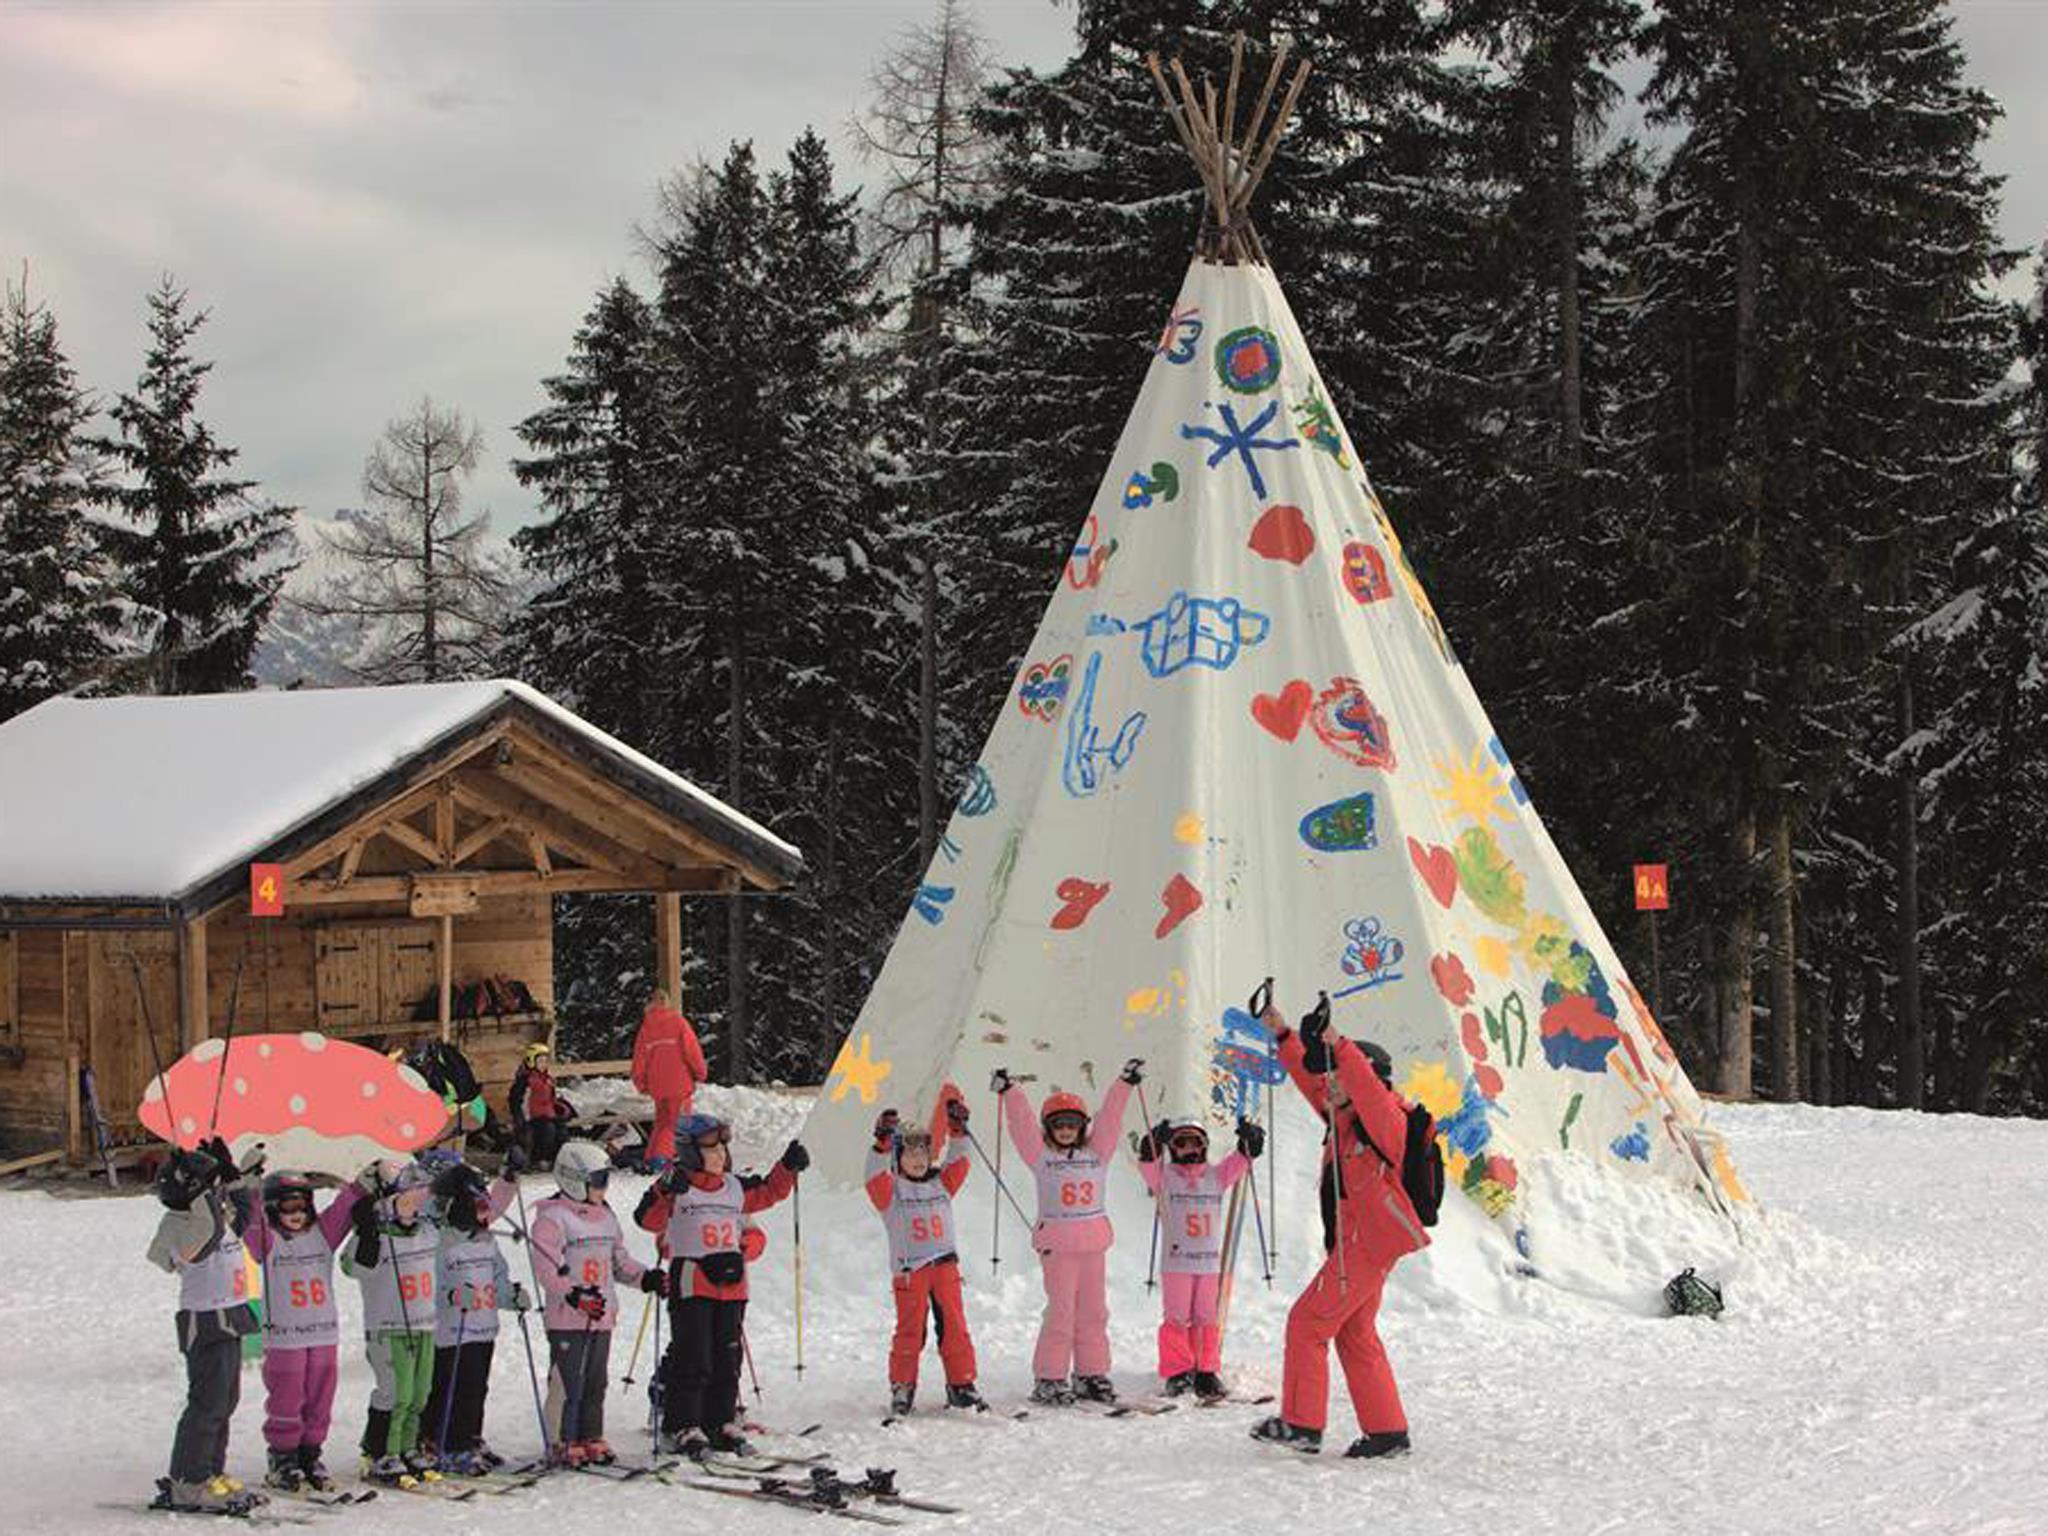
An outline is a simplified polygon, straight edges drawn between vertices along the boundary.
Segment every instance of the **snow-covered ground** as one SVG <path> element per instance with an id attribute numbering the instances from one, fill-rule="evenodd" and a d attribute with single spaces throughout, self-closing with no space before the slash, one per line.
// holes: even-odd
<path id="1" fill-rule="evenodd" d="M 1539 1230 L 1577 1232 L 1537 1251 L 1540 1278 L 1512 1278 L 1447 1226 L 1438 1259 L 1403 1266 L 1383 1324 L 1415 1430 L 1416 1454 L 1391 1464 L 1299 1459 L 1249 1442 L 1249 1406 L 1113 1421 L 1041 1410 L 1025 1421 L 931 1415 L 880 1427 L 888 1312 L 879 1225 L 856 1193 L 807 1192 L 804 1378 L 796 1377 L 789 1211 L 770 1213 L 771 1252 L 756 1270 L 750 1337 L 765 1391 L 755 1416 L 777 1425 L 826 1424 L 815 1440 L 847 1471 L 894 1465 L 906 1489 L 969 1507 L 967 1516 L 904 1515 L 921 1526 L 999 1529 L 1478 1532 L 1943 1532 L 2048 1534 L 2048 1124 L 1856 1111 L 1748 1106 L 1717 1113 L 1764 1208 L 1738 1247 L 1654 1193 L 1576 1161 L 1531 1172 Z M 147 1493 L 163 1466 L 182 1381 L 169 1323 L 173 1285 L 141 1258 L 157 1209 L 148 1198 L 60 1198 L 24 1190 L 0 1196 L 0 1528 L 13 1532 L 162 1531 L 164 1518 L 98 1507 Z M 777 1530 L 814 1517 L 655 1485 L 559 1478 L 512 1497 L 454 1505 L 396 1496 L 321 1521 L 420 1532 Z M 977 1166 L 962 1216 L 983 1385 L 1002 1407 L 1022 1399 L 1037 1308 L 1036 1283 L 1014 1219 L 1005 1215 L 1001 1277 L 991 1278 L 989 1181 Z M 1241 1391 L 1276 1390 L 1285 1304 L 1314 1257 L 1305 1137 L 1295 1136 L 1280 1178 L 1282 1270 L 1268 1293 L 1246 1253 L 1225 1365 Z M 1113 1331 L 1123 1389 L 1147 1388 L 1153 1307 L 1144 1290 L 1146 1211 L 1130 1178 L 1112 1270 Z M 539 1441 L 516 1332 L 507 1331 L 494 1376 L 490 1434 L 503 1449 L 527 1452 Z M 766 1161 L 801 1120 L 800 1102 L 744 1093 L 716 1096 L 737 1117 L 744 1160 Z M 1719 1324 L 1657 1316 L 1661 1281 L 1688 1262 L 1725 1279 L 1730 1311 Z M 340 1466 L 359 1431 L 370 1373 L 347 1344 L 332 1458 Z M 261 1382 L 248 1369 L 231 1465 L 253 1483 L 261 1467 Z M 616 1383 L 610 1428 L 615 1443 L 637 1448 L 642 1402 Z M 1340 1399 L 1330 1427 L 1339 1448 L 1354 1430 Z M 612 1199 L 629 1210 L 640 1182 L 622 1179 Z M 343 1282 L 345 1329 L 355 1319 L 355 1287 Z"/>

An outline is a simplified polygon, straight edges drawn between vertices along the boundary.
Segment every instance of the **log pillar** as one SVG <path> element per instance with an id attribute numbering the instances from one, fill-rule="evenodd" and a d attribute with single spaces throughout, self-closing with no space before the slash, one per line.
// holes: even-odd
<path id="1" fill-rule="evenodd" d="M 655 894 L 656 948 L 656 965 L 658 985 L 667 992 L 672 1004 L 680 1011 L 683 1005 L 680 987 L 681 951 L 680 895 L 673 892 L 660 892 Z"/>
<path id="2" fill-rule="evenodd" d="M 178 952 L 180 1055 L 210 1036 L 208 993 L 208 962 L 205 918 L 196 918 L 183 923 L 179 930 Z"/>
<path id="3" fill-rule="evenodd" d="M 451 1038 L 452 1016 L 452 983 L 453 915 L 445 912 L 439 917 L 439 938 L 437 946 L 438 978 L 438 997 L 437 1014 L 440 1041 L 447 1041 Z"/>

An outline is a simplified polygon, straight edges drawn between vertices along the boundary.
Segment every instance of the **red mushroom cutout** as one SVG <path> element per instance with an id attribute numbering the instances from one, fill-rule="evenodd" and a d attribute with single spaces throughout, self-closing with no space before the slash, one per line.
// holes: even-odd
<path id="1" fill-rule="evenodd" d="M 433 1141 L 447 1125 L 447 1106 L 418 1073 L 362 1046 L 308 1032 L 205 1040 L 168 1069 L 162 1081 L 152 1079 L 138 1112 L 143 1125 L 156 1135 L 187 1148 L 213 1133 L 227 1141 L 239 1161 L 260 1144 L 270 1168 L 329 1174 L 345 1181 L 374 1159 L 406 1156 Z M 210 1127 L 217 1090 L 220 1104 L 218 1125 Z M 229 1052 L 222 1082 L 222 1051 Z"/>

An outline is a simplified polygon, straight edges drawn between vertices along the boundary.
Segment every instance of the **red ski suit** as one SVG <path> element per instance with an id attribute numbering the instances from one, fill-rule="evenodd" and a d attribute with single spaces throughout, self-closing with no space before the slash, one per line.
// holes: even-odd
<path id="1" fill-rule="evenodd" d="M 933 1318 L 944 1375 L 949 1385 L 971 1384 L 977 1376 L 977 1360 L 966 1320 L 959 1262 L 953 1247 L 951 1196 L 957 1195 L 970 1170 L 966 1142 L 953 1142 L 950 1157 L 948 1104 L 962 1097 L 955 1086 L 946 1084 L 930 1122 L 931 1172 L 916 1181 L 897 1171 L 893 1144 L 878 1140 L 868 1158 L 867 1194 L 889 1227 L 895 1324 L 889 1355 L 889 1382 L 914 1386 L 925 1341 L 927 1313 Z M 944 1200 L 936 1198 L 934 1182 L 944 1190 Z"/>
<path id="2" fill-rule="evenodd" d="M 1364 1053 L 1350 1040 L 1327 1036 L 1334 1044 L 1334 1073 L 1351 1102 L 1336 1131 L 1342 1196 L 1337 1209 L 1337 1245 L 1291 1309 L 1286 1328 L 1281 1415 L 1290 1425 L 1322 1432 L 1328 1417 L 1328 1347 L 1334 1342 L 1360 1429 L 1372 1435 L 1407 1429 L 1407 1423 L 1389 1362 L 1375 1325 L 1386 1276 L 1399 1259 L 1430 1241 L 1400 1183 L 1398 1161 L 1405 1145 L 1407 1104 L 1381 1081 Z M 1327 1121 L 1327 1100 L 1322 1076 L 1307 1071 L 1300 1037 L 1283 1027 L 1275 1037 L 1281 1059 L 1309 1105 Z M 1327 1139 L 1323 1153 L 1326 1169 L 1333 1151 Z"/>
<path id="3" fill-rule="evenodd" d="M 646 1157 L 672 1160 L 675 1153 L 675 1130 L 678 1117 L 690 1111 L 696 1085 L 709 1078 L 708 1067 L 696 1034 L 687 1019 L 674 1009 L 650 1007 L 644 1015 L 635 1043 L 631 1076 L 635 1087 L 655 1101 L 654 1120 L 646 1150 Z"/>

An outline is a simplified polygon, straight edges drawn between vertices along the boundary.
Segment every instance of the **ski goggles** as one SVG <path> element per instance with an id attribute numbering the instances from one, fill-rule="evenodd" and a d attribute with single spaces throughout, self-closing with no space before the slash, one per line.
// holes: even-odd
<path id="1" fill-rule="evenodd" d="M 1171 1150 L 1206 1149 L 1208 1142 L 1206 1133 L 1196 1128 L 1183 1128 L 1170 1133 L 1167 1144 Z"/>
<path id="2" fill-rule="evenodd" d="M 603 1189 L 607 1187 L 612 1169 L 608 1166 L 586 1170 L 582 1176 L 585 1183 L 590 1189 Z"/>
<path id="3" fill-rule="evenodd" d="M 311 1197 L 303 1193 L 290 1193 L 277 1198 L 272 1204 L 272 1209 L 279 1215 L 294 1214 L 311 1215 L 313 1208 Z"/>
<path id="4" fill-rule="evenodd" d="M 697 1146 L 706 1147 L 729 1144 L 731 1140 L 730 1127 L 722 1125 L 713 1130 L 698 1133 L 692 1139 Z"/>
<path id="5" fill-rule="evenodd" d="M 1067 1110 L 1062 1110 L 1046 1117 L 1043 1123 L 1047 1130 L 1069 1128 L 1079 1131 L 1086 1128 L 1088 1122 L 1086 1115 Z"/>

